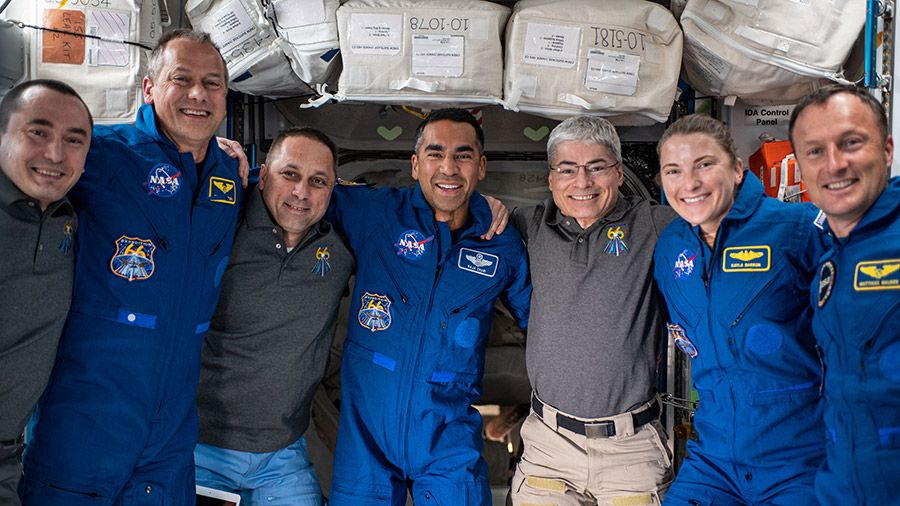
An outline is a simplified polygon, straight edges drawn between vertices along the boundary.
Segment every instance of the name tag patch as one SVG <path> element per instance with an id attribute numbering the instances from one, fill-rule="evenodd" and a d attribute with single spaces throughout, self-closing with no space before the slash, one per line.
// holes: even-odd
<path id="1" fill-rule="evenodd" d="M 760 245 L 758 246 L 741 246 L 725 248 L 723 256 L 723 271 L 728 272 L 762 272 L 769 271 L 771 267 L 771 248 L 767 245 Z"/>
<path id="2" fill-rule="evenodd" d="M 883 290 L 895 290 L 900 289 L 900 259 L 887 259 L 883 260 L 865 261 L 856 264 L 854 275 L 854 291 L 860 291 Z"/>
<path id="3" fill-rule="evenodd" d="M 463 270 L 469 271 L 487 277 L 494 277 L 497 271 L 499 260 L 498 256 L 463 247 L 460 251 L 458 261 L 458 267 Z"/>
<path id="4" fill-rule="evenodd" d="M 145 280 L 152 276 L 155 269 L 153 257 L 156 247 L 152 241 L 123 235 L 116 242 L 116 251 L 110 261 L 110 268 L 115 275 L 123 278 L 130 282 Z"/>
<path id="5" fill-rule="evenodd" d="M 233 205 L 236 203 L 236 183 L 232 180 L 215 176 L 211 176 L 209 182 L 209 198 L 210 202 L 223 203 Z"/>

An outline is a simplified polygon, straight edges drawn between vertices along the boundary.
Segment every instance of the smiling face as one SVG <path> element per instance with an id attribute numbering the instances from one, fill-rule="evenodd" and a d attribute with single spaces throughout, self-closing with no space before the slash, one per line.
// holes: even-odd
<path id="1" fill-rule="evenodd" d="M 22 94 L 19 107 L 10 117 L 6 131 L 0 135 L 0 169 L 26 195 L 37 200 L 43 210 L 50 204 L 63 198 L 83 173 L 91 138 L 90 120 L 84 105 L 75 97 L 58 92 L 42 86 L 33 86 Z"/>
<path id="2" fill-rule="evenodd" d="M 192 153 L 196 162 L 205 160 L 208 143 L 225 116 L 227 87 L 224 64 L 217 50 L 211 44 L 195 42 L 181 37 L 168 42 L 163 53 L 163 62 L 157 75 L 143 78 L 144 101 L 154 106 L 158 126 L 165 135 L 174 142 L 180 151 Z"/>
<path id="3" fill-rule="evenodd" d="M 743 179 L 743 165 L 741 159 L 732 160 L 731 156 L 709 135 L 701 133 L 685 134 L 677 134 L 669 137 L 660 149 L 661 179 L 665 195 L 668 202 L 680 216 L 693 226 L 699 225 L 705 236 L 714 238 L 720 223 L 734 204 L 735 189 Z"/>
<path id="4" fill-rule="evenodd" d="M 811 201 L 825 212 L 831 229 L 839 238 L 848 235 L 879 196 L 887 184 L 888 167 L 892 164 L 893 141 L 890 136 L 883 140 L 874 112 L 858 98 L 848 93 L 839 93 L 832 96 L 823 104 L 811 105 L 802 111 L 796 119 L 793 131 L 793 140 L 802 180 L 807 188 Z"/>
<path id="5" fill-rule="evenodd" d="M 283 239 L 288 247 L 296 247 L 311 228 L 322 218 L 327 208 L 336 177 L 333 169 L 334 162 L 330 149 L 326 145 L 306 137 L 293 136 L 284 138 L 276 153 L 269 157 L 266 164 L 261 167 L 259 187 L 269 213 L 284 232 Z"/>
<path id="6" fill-rule="evenodd" d="M 610 213 L 615 207 L 618 197 L 618 189 L 623 183 L 624 178 L 621 163 L 589 176 L 584 167 L 577 167 L 574 176 L 564 177 L 554 170 L 550 170 L 549 183 L 554 202 L 563 214 L 575 219 L 582 228 L 586 229 L 596 221 Z M 618 162 L 604 145 L 593 142 L 577 141 L 563 141 L 555 146 L 553 156 L 550 162 L 551 167 L 559 167 L 569 165 L 580 165 L 601 164 L 609 166 Z"/>
<path id="7" fill-rule="evenodd" d="M 425 198 L 433 210 L 437 221 L 447 222 L 449 227 L 454 230 L 463 226 L 468 216 L 468 202 L 478 182 L 485 178 L 486 170 L 486 158 L 480 153 L 474 128 L 470 124 L 448 120 L 439 120 L 427 124 L 422 132 L 422 140 L 417 152 L 411 158 L 413 179 L 418 181 Z"/>

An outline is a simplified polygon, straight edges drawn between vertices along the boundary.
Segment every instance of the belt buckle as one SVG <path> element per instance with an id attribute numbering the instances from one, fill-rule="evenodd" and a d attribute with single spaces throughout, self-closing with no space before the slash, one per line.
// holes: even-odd
<path id="1" fill-rule="evenodd" d="M 605 422 L 593 423 L 584 423 L 585 435 L 588 438 L 606 438 L 614 436 L 616 434 L 614 421 L 606 421 Z"/>

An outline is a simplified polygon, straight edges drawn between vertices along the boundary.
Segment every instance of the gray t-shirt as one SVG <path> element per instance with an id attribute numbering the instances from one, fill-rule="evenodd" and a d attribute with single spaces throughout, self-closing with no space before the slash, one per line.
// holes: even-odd
<path id="1" fill-rule="evenodd" d="M 36 402 L 46 386 L 56 355 L 57 346 L 71 302 L 74 266 L 73 245 L 77 221 L 71 204 L 66 199 L 53 203 L 42 213 L 37 200 L 25 196 L 0 170 L 0 441 L 13 440 L 21 434 Z"/>
<path id="2" fill-rule="evenodd" d="M 561 214 L 551 197 L 538 206 L 514 209 L 511 222 L 520 230 L 527 243 L 533 289 L 526 347 L 526 362 L 531 385 L 543 401 L 570 415 L 587 418 L 600 418 L 625 412 L 649 400 L 656 392 L 658 351 L 662 333 L 662 305 L 653 277 L 652 261 L 655 244 L 662 229 L 677 216 L 671 208 L 635 198 L 619 198 L 614 210 L 585 230 L 573 219 Z"/>
<path id="3" fill-rule="evenodd" d="M 308 428 L 312 396 L 324 373 L 335 328 L 339 303 L 356 264 L 343 238 L 326 222 L 320 221 L 294 249 L 288 253 L 283 240 L 283 231 L 270 217 L 259 190 L 250 190 L 245 214 L 239 224 L 228 266 L 223 276 L 221 296 L 204 344 L 200 383 L 197 396 L 201 443 L 247 452 L 270 452 L 285 448 L 297 439 Z"/>

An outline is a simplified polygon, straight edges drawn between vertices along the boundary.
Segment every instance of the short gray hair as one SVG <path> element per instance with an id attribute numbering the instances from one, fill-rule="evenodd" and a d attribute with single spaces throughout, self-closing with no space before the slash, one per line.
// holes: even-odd
<path id="1" fill-rule="evenodd" d="M 552 161 L 558 144 L 568 141 L 589 142 L 604 146 L 615 159 L 615 163 L 621 161 L 621 143 L 614 126 L 607 120 L 598 116 L 582 115 L 568 118 L 553 129 L 547 141 L 547 151 L 548 161 Z"/>
<path id="2" fill-rule="evenodd" d="M 163 55 L 165 48 L 170 41 L 181 39 L 186 39 L 199 44 L 208 44 L 215 48 L 221 59 L 224 71 L 224 77 L 226 84 L 229 79 L 227 64 L 219 49 L 213 41 L 211 37 L 208 33 L 183 28 L 179 28 L 166 33 L 162 36 L 150 55 L 148 61 L 147 75 L 152 81 L 156 82 L 163 65 Z"/>

